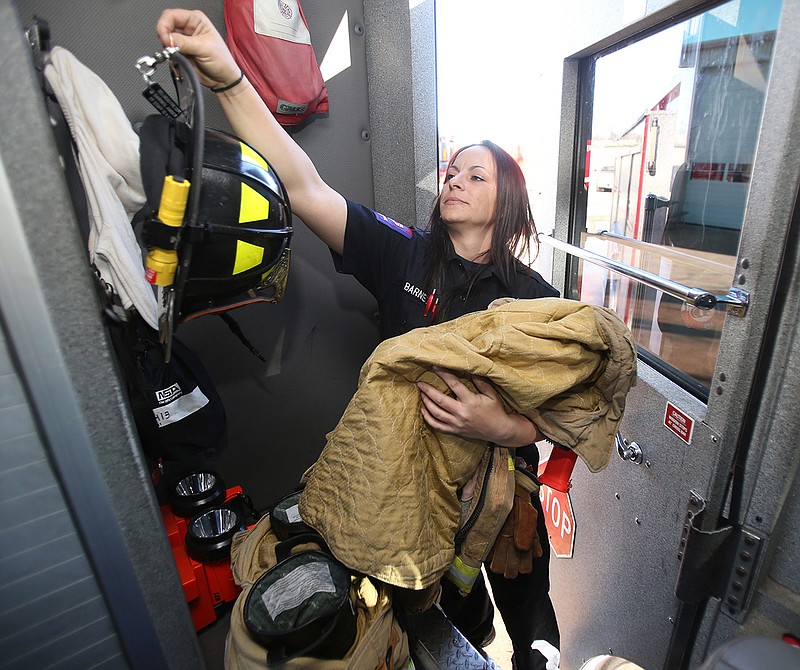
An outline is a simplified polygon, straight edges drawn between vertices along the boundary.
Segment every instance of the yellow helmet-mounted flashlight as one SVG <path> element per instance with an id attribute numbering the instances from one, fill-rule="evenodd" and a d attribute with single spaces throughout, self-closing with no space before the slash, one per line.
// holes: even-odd
<path id="1" fill-rule="evenodd" d="M 178 265 L 177 247 L 179 239 L 179 230 L 183 224 L 190 186 L 190 182 L 179 176 L 166 175 L 164 179 L 161 198 L 156 219 L 150 223 L 151 227 L 160 224 L 176 229 L 172 231 L 162 231 L 166 248 L 155 246 L 156 242 L 149 249 L 145 264 L 146 268 L 145 276 L 149 283 L 159 286 L 169 286 L 173 284 Z"/>

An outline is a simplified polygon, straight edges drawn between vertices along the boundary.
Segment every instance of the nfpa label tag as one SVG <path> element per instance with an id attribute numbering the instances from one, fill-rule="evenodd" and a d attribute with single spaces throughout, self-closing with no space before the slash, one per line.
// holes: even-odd
<path id="1" fill-rule="evenodd" d="M 674 433 L 682 440 L 690 445 L 692 437 L 695 420 L 673 405 L 668 402 L 666 406 L 664 421 L 664 425 Z"/>

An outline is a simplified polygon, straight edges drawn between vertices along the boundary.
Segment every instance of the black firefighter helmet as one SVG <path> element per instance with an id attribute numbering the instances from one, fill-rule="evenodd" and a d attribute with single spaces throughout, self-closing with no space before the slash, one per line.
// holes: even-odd
<path id="1" fill-rule="evenodd" d="M 223 311 L 253 302 L 280 300 L 288 277 L 289 248 L 292 232 L 290 202 L 281 180 L 265 158 L 249 144 L 226 132 L 205 127 L 200 161 L 193 155 L 198 146 L 193 129 L 183 122 L 160 115 L 153 115 L 146 118 L 140 129 L 140 156 L 142 177 L 150 216 L 146 219 L 142 235 L 147 247 L 166 245 L 165 236 L 171 238 L 179 263 L 175 283 L 175 322 L 179 323 L 204 314 Z M 169 230 L 153 216 L 158 210 L 165 178 L 168 174 L 187 179 L 191 185 L 184 224 L 176 235 L 176 229 Z"/>

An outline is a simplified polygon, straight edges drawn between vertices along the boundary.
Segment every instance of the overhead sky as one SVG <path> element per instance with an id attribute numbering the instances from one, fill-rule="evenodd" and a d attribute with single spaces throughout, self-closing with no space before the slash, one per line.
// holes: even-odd
<path id="1" fill-rule="evenodd" d="M 553 103 L 541 98 L 546 93 L 537 86 L 538 72 L 548 52 L 543 40 L 549 32 L 546 3 L 512 0 L 436 0 L 437 33 L 438 109 L 441 130 L 465 142 L 489 138 L 500 143 L 518 137 L 522 125 L 534 122 L 542 106 Z"/>
<path id="2" fill-rule="evenodd" d="M 569 31 L 565 29 L 560 12 L 553 4 L 523 0 L 436 0 L 437 30 L 438 112 L 441 131 L 446 135 L 456 135 L 456 143 L 487 138 L 504 145 L 524 143 L 533 125 L 543 122 L 559 104 L 560 92 L 559 76 L 564 57 L 585 44 L 571 44 Z M 616 64 L 609 63 L 606 69 L 608 76 L 621 82 L 637 80 L 637 86 L 615 86 L 615 106 L 630 110 L 630 123 L 667 91 L 675 71 L 682 31 L 678 30 L 659 40 L 671 42 L 661 46 L 673 54 L 669 59 L 643 60 L 637 72 L 624 74 L 620 68 L 631 66 L 631 62 Z M 630 0 L 625 3 L 624 11 L 635 19 L 643 11 L 642 2 Z M 639 76 L 642 67 L 647 69 L 646 75 Z"/>

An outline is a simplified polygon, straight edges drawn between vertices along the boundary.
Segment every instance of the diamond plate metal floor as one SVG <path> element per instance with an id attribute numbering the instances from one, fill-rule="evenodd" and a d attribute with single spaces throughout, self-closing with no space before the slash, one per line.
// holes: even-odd
<path id="1" fill-rule="evenodd" d="M 460 633 L 450 622 L 438 608 L 434 607 L 419 615 L 406 615 L 412 657 L 417 670 L 501 670 L 492 660 L 484 658 Z"/>

